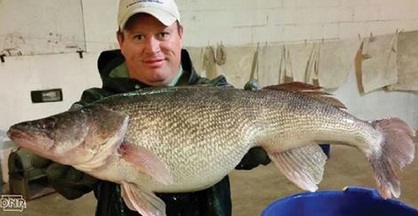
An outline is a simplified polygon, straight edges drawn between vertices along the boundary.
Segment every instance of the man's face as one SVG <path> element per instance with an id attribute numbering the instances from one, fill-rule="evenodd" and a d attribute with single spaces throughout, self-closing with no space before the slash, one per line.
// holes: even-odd
<path id="1" fill-rule="evenodd" d="M 118 33 L 117 37 L 121 51 L 125 58 L 130 77 L 138 80 L 151 86 L 163 86 L 169 84 L 174 78 L 179 70 L 180 66 L 182 42 L 182 27 L 176 22 L 169 26 L 165 26 L 153 16 L 146 14 L 139 14 L 133 16 L 128 22 L 122 33 Z"/>

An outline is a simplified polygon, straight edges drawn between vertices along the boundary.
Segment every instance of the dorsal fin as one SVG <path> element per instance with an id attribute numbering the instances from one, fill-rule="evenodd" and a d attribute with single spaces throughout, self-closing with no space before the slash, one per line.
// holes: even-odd
<path id="1" fill-rule="evenodd" d="M 308 96 L 323 103 L 330 105 L 339 109 L 347 109 L 347 108 L 342 102 L 331 95 L 331 94 L 323 92 L 301 92 L 301 94 Z"/>
<path id="2" fill-rule="evenodd" d="M 270 90 L 276 90 L 283 91 L 292 92 L 308 96 L 314 99 L 340 109 L 346 109 L 346 107 L 342 102 L 335 98 L 332 94 L 322 91 L 323 89 L 322 87 L 309 84 L 301 82 L 289 82 L 291 83 L 286 83 L 277 85 L 273 85 L 264 87 L 263 89 Z"/>
<path id="3" fill-rule="evenodd" d="M 272 85 L 264 87 L 263 89 L 276 90 L 288 91 L 293 92 L 315 91 L 317 91 L 323 88 L 322 87 L 309 84 L 301 82 L 295 81 L 296 82 L 285 83 L 276 85 Z"/>

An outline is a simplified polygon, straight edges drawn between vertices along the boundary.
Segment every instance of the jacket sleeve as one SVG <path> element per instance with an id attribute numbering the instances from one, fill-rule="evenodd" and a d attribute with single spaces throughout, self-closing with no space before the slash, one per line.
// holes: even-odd
<path id="1" fill-rule="evenodd" d="M 227 82 L 226 78 L 222 75 L 215 77 L 214 79 L 208 80 L 204 83 L 212 86 L 223 87 L 233 87 L 232 85 Z M 203 78 L 201 79 L 206 79 L 204 78 Z"/>
<path id="2" fill-rule="evenodd" d="M 100 88 L 91 88 L 84 91 L 83 92 L 80 101 L 77 102 L 72 105 L 72 109 L 74 106 L 77 107 L 84 106 L 90 103 L 97 101 L 113 94 L 110 92 Z"/>

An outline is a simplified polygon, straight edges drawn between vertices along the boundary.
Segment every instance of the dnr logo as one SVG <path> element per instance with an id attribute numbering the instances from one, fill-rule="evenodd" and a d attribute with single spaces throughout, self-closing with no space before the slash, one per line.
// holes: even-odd
<path id="1" fill-rule="evenodd" d="M 4 211 L 8 211 L 21 212 L 28 207 L 25 200 L 22 195 L 1 195 L 0 204 L 0 208 L 4 209 L 2 210 Z"/>

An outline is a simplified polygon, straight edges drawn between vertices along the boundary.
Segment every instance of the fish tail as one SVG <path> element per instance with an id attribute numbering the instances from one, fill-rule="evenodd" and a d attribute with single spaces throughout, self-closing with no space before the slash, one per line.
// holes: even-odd
<path id="1" fill-rule="evenodd" d="M 401 170 L 406 165 L 411 163 L 414 158 L 415 147 L 411 137 L 415 136 L 415 132 L 403 121 L 398 118 L 389 118 L 371 122 L 371 124 L 377 131 L 381 132 L 383 136 L 380 140 L 380 146 L 379 151 L 375 151 L 370 154 L 368 158 L 374 170 L 374 175 L 380 195 L 384 198 L 390 198 L 392 194 L 397 199 L 400 195 L 400 182 L 397 173 L 398 169 Z"/>

